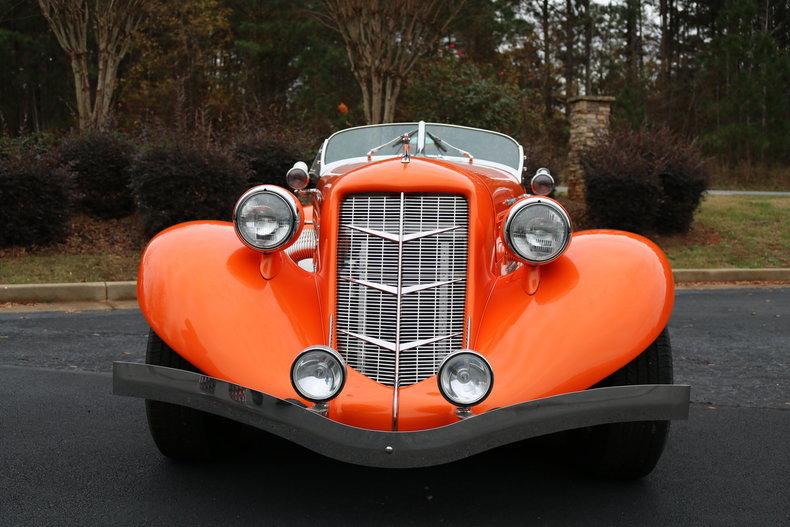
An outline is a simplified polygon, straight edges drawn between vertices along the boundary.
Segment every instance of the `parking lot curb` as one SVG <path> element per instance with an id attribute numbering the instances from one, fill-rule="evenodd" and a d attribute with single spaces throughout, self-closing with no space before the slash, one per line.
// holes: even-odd
<path id="1" fill-rule="evenodd" d="M 750 281 L 761 282 L 759 281 L 774 282 L 790 281 L 790 268 L 772 268 L 754 269 L 733 268 L 729 269 L 677 269 L 673 271 L 676 283 L 695 282 L 727 282 Z"/>
<path id="2" fill-rule="evenodd" d="M 122 282 L 96 282 L 74 283 L 32 284 L 0 284 L 0 303 L 28 303 L 81 302 L 96 302 L 136 300 L 136 281 L 124 281 Z"/>
<path id="3" fill-rule="evenodd" d="M 136 281 L 121 281 L 119 282 L 58 283 L 48 284 L 0 284 L 0 303 L 44 303 L 67 302 L 116 302 L 136 300 Z M 768 268 L 766 269 L 677 269 L 673 271 L 676 283 L 735 282 L 790 282 L 790 268 Z"/>

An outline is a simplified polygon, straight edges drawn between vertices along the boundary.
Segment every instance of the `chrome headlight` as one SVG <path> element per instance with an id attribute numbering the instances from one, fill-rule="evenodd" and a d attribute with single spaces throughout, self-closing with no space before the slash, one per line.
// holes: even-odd
<path id="1" fill-rule="evenodd" d="M 244 193 L 238 201 L 234 209 L 233 218 L 235 229 L 241 241 L 251 248 L 263 252 L 271 252 L 282 249 L 295 239 L 303 221 L 301 207 L 295 197 L 289 192 L 282 188 L 271 185 L 262 185 L 253 188 Z"/>
<path id="2" fill-rule="evenodd" d="M 291 370 L 291 381 L 294 388 L 300 396 L 307 400 L 318 403 L 326 402 L 337 396 L 344 386 L 346 373 L 345 362 L 338 352 L 326 346 L 312 346 L 299 354 L 293 362 Z"/>
<path id="3" fill-rule="evenodd" d="M 448 355 L 444 360 L 438 370 L 437 379 L 440 392 L 449 402 L 457 406 L 466 407 L 478 404 L 487 398 L 493 386 L 493 372 L 486 359 L 477 353 L 467 350 L 461 350 Z"/>
<path id="4" fill-rule="evenodd" d="M 542 198 L 529 198 L 518 202 L 512 206 L 504 226 L 504 239 L 511 251 L 518 257 L 531 264 L 543 264 L 551 262 L 560 256 L 566 249 L 571 237 L 571 224 L 567 213 L 558 205 L 552 201 Z"/>

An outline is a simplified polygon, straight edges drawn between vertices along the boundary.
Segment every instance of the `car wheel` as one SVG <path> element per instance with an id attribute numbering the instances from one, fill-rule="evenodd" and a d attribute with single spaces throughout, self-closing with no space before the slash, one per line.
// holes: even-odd
<path id="1" fill-rule="evenodd" d="M 598 476 L 621 479 L 634 479 L 643 477 L 650 473 L 658 462 L 664 448 L 669 430 L 669 421 L 644 421 L 607 424 L 570 431 L 567 436 L 577 463 L 584 470 Z M 641 354 L 625 366 L 593 387 L 602 387 L 644 384 L 672 384 L 673 380 L 672 353 L 668 332 L 665 328 L 655 341 Z"/>
<path id="2" fill-rule="evenodd" d="M 241 425 L 218 416 L 190 408 L 174 404 L 146 399 L 145 404 L 149 429 L 155 443 L 162 454 L 177 461 L 205 461 L 214 459 L 223 453 L 231 451 L 232 447 L 238 444 L 244 432 Z M 151 330 L 148 337 L 146 353 L 146 363 L 200 373 L 200 371 L 174 351 Z"/>

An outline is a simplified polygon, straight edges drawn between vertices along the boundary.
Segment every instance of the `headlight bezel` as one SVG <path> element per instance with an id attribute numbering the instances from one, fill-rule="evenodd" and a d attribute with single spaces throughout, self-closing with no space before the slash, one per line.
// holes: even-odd
<path id="1" fill-rule="evenodd" d="M 442 361 L 438 369 L 436 375 L 438 388 L 440 393 L 445 400 L 451 404 L 459 408 L 470 408 L 478 405 L 485 401 L 490 395 L 493 389 L 495 378 L 493 369 L 487 359 L 482 355 L 475 351 L 467 349 L 461 349 L 447 355 Z M 487 390 L 484 395 L 475 401 L 470 403 L 464 403 L 453 400 L 444 390 L 442 381 L 445 369 L 451 361 L 461 355 L 471 355 L 481 360 L 488 372 L 490 380 Z"/>
<path id="2" fill-rule="evenodd" d="M 573 229 L 571 220 L 564 208 L 554 201 L 548 198 L 542 196 L 540 197 L 532 197 L 521 200 L 512 205 L 510 209 L 502 230 L 502 238 L 509 251 L 518 259 L 531 265 L 544 265 L 553 262 L 563 255 L 570 243 Z M 513 223 L 519 214 L 526 210 L 524 209 L 536 206 L 545 206 L 550 208 L 559 215 L 564 224 L 565 236 L 564 242 L 560 249 L 549 258 L 542 260 L 538 260 L 527 257 L 520 253 L 511 239 L 511 231 Z"/>
<path id="3" fill-rule="evenodd" d="M 234 207 L 232 217 L 232 221 L 237 237 L 248 247 L 256 251 L 266 254 L 274 253 L 285 249 L 295 242 L 298 238 L 304 225 L 304 212 L 301 204 L 297 198 L 290 192 L 286 189 L 275 185 L 270 185 L 259 185 L 249 189 L 240 196 Z M 239 213 L 241 209 L 248 200 L 257 195 L 265 193 L 270 193 L 283 201 L 291 212 L 293 220 L 287 236 L 279 243 L 271 247 L 260 247 L 246 239 L 239 228 L 238 219 Z"/>
<path id="4" fill-rule="evenodd" d="M 299 353 L 294 359 L 291 365 L 289 376 L 292 387 L 297 394 L 304 399 L 313 403 L 320 404 L 327 403 L 341 394 L 345 386 L 347 380 L 348 368 L 346 362 L 338 351 L 328 346 L 322 345 L 314 345 L 306 348 Z M 328 397 L 324 398 L 315 398 L 307 395 L 300 390 L 294 377 L 298 363 L 303 356 L 312 352 L 325 352 L 340 364 L 342 376 L 341 381 L 338 387 L 334 393 Z"/>

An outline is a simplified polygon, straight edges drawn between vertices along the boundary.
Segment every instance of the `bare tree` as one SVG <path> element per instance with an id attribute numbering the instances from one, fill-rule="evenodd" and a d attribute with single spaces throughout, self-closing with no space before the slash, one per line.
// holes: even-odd
<path id="1" fill-rule="evenodd" d="M 80 131 L 106 127 L 109 119 L 113 94 L 117 83 L 117 72 L 120 63 L 130 48 L 135 30 L 141 21 L 143 0 L 93 0 L 91 11 L 88 0 L 38 0 L 41 10 L 57 40 L 68 56 L 73 74 Z M 91 24 L 95 32 L 95 40 L 97 48 L 97 73 L 94 90 L 92 89 L 89 73 L 88 31 Z"/>
<path id="2" fill-rule="evenodd" d="M 565 47 L 562 59 L 565 84 L 565 109 L 566 117 L 570 119 L 570 100 L 577 95 L 576 72 L 576 65 L 577 59 L 575 46 L 576 42 L 576 26 L 577 15 L 574 8 L 573 0 L 565 0 L 564 29 L 563 35 Z"/>
<path id="3" fill-rule="evenodd" d="M 544 115 L 547 121 L 550 119 L 553 113 L 552 64 L 551 33 L 551 8 L 549 0 L 541 0 L 539 8 L 539 18 L 542 29 L 543 67 L 543 78 L 542 87 L 544 107 Z"/>
<path id="4" fill-rule="evenodd" d="M 338 31 L 344 40 L 352 71 L 361 89 L 365 117 L 368 123 L 392 122 L 398 97 L 404 80 L 420 58 L 432 51 L 454 17 L 463 6 L 464 0 L 398 0 L 394 1 L 372 0 L 322 0 L 327 11 L 318 15 L 324 22 Z"/>
<path id="5" fill-rule="evenodd" d="M 582 0 L 581 4 L 583 11 L 584 35 L 584 95 L 592 95 L 592 53 L 593 31 L 593 14 L 591 10 L 590 0 Z"/>

